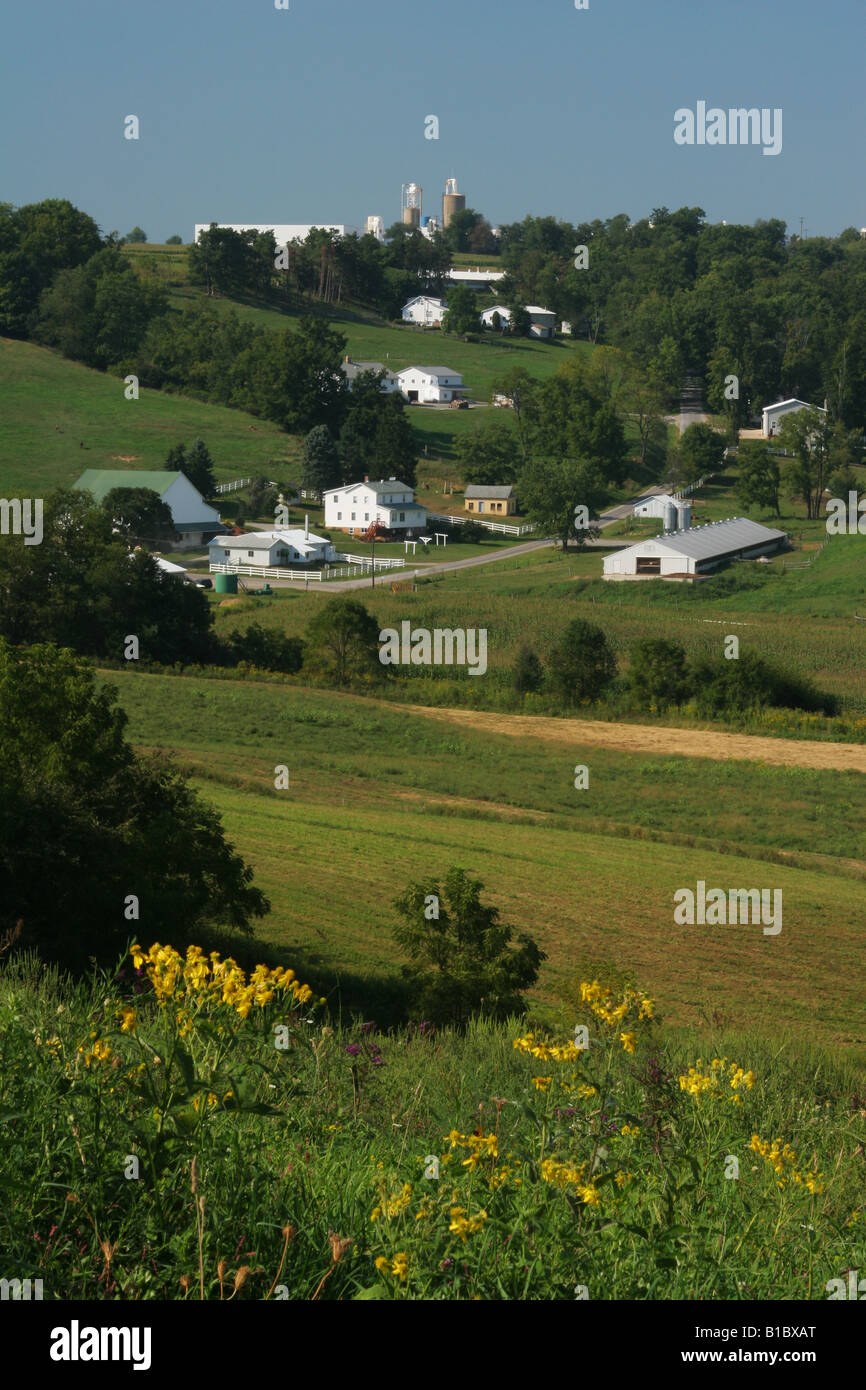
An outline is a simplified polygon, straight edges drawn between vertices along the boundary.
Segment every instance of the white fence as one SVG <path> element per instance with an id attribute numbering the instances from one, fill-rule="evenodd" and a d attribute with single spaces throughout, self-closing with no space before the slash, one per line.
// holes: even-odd
<path id="1" fill-rule="evenodd" d="M 296 570 L 283 567 L 269 567 L 238 565 L 234 566 L 222 563 L 211 562 L 209 566 L 210 573 L 217 573 L 259 577 L 271 579 L 300 579 L 321 582 L 323 576 L 321 571 L 303 570 Z"/>
<path id="2" fill-rule="evenodd" d="M 692 494 L 704 485 L 714 474 L 711 473 L 686 486 L 671 494 L 673 499 L 682 499 Z"/>
<path id="3" fill-rule="evenodd" d="M 300 498 L 317 502 L 321 502 L 322 498 L 322 494 L 318 490 L 312 489 L 300 489 Z"/>
<path id="4" fill-rule="evenodd" d="M 228 483 L 218 485 L 214 491 L 218 494 L 227 493 L 238 490 L 251 483 L 252 479 L 250 476 L 245 478 L 240 478 Z"/>
<path id="5" fill-rule="evenodd" d="M 536 528 L 531 524 L 515 525 L 485 521 L 474 515 L 466 517 L 451 515 L 428 513 L 428 520 L 436 522 L 443 522 L 454 525 L 463 525 L 468 521 L 475 522 L 485 529 L 490 531 L 519 536 L 533 532 Z"/>
<path id="6" fill-rule="evenodd" d="M 405 566 L 405 558 L 398 557 L 394 558 L 376 558 L 375 563 L 375 568 L 381 570 L 400 568 Z M 349 554 L 345 554 L 342 558 L 349 564 L 370 568 L 371 564 L 371 557 Z"/>

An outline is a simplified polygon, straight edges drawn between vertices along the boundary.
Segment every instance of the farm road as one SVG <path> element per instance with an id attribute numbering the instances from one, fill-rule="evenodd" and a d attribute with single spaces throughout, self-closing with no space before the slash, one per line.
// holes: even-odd
<path id="1" fill-rule="evenodd" d="M 620 751 L 680 757 L 700 757 L 718 760 L 743 760 L 776 765 L 866 773 L 866 749 L 863 745 L 798 740 L 721 732 L 576 719 L 556 719 L 538 716 L 508 715 L 452 708 L 391 704 L 388 708 L 405 710 L 477 731 L 575 745 L 604 747 Z"/>

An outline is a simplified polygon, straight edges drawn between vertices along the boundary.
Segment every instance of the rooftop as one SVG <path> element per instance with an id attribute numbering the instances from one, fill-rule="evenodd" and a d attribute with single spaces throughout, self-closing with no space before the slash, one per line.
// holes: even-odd
<path id="1" fill-rule="evenodd" d="M 73 485 L 74 489 L 91 492 L 97 502 L 101 502 L 113 488 L 147 488 L 162 496 L 181 475 L 178 471 L 154 470 L 130 470 L 87 469 Z"/>
<path id="2" fill-rule="evenodd" d="M 437 377 L 460 377 L 461 374 L 448 366 L 440 365 L 426 365 L 415 364 L 402 370 L 398 375 L 402 375 L 409 371 L 416 371 Z"/>
<path id="3" fill-rule="evenodd" d="M 467 485 L 464 491 L 464 498 L 476 498 L 509 499 L 514 495 L 514 489 L 512 485 L 497 485 L 493 486 L 473 485 Z"/>
<path id="4" fill-rule="evenodd" d="M 742 517 L 736 517 L 681 531 L 666 533 L 654 539 L 654 543 L 674 552 L 698 560 L 786 538 L 786 532 L 764 526 Z M 648 542 L 644 541 L 636 543 L 643 546 Z"/>

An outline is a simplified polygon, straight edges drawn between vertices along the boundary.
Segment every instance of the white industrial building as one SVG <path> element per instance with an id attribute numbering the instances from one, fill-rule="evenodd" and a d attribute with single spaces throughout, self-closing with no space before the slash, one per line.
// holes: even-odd
<path id="1" fill-rule="evenodd" d="M 320 223 L 304 224 L 235 224 L 210 223 L 206 224 L 195 224 L 195 243 L 199 241 L 202 232 L 210 230 L 211 226 L 240 233 L 250 231 L 261 233 L 273 232 L 277 246 L 285 246 L 294 241 L 304 241 L 313 229 L 323 230 L 346 236 L 354 234 L 361 236 L 365 234 L 365 229 L 353 225 Z"/>
<path id="2" fill-rule="evenodd" d="M 414 489 L 395 478 L 373 481 L 366 477 L 362 482 L 328 490 L 323 493 L 326 527 L 341 530 L 351 535 L 358 531 L 364 532 L 374 521 L 388 529 L 408 535 L 425 527 L 427 518 L 427 508 L 415 502 Z"/>
<path id="3" fill-rule="evenodd" d="M 423 325 L 428 327 L 441 325 L 444 314 L 447 310 L 447 302 L 437 297 L 426 295 L 420 295 L 412 298 L 402 307 L 402 318 L 404 322 Z"/>
<path id="4" fill-rule="evenodd" d="M 786 532 L 763 526 L 741 516 L 646 539 L 605 557 L 603 567 L 605 580 L 630 580 L 648 578 L 686 579 L 709 573 L 726 562 L 738 559 L 757 559 L 787 546 Z"/>
<path id="5" fill-rule="evenodd" d="M 459 398 L 464 392 L 462 375 L 446 366 L 436 365 L 414 365 L 397 372 L 397 378 L 401 391 L 410 402 L 427 403 L 447 403 Z"/>
<path id="6" fill-rule="evenodd" d="M 792 398 L 764 407 L 762 411 L 762 433 L 765 438 L 772 438 L 777 434 L 780 422 L 785 415 L 807 408 L 813 408 L 807 403 L 796 398 Z M 822 407 L 817 407 L 822 413 L 826 414 L 826 409 Z"/>
<path id="7" fill-rule="evenodd" d="M 223 536 L 215 539 L 208 545 L 210 565 L 274 567 L 322 563 L 338 559 L 339 555 L 328 539 L 310 532 L 308 526 L 303 529 L 284 528 L 246 533 L 239 536 Z"/>

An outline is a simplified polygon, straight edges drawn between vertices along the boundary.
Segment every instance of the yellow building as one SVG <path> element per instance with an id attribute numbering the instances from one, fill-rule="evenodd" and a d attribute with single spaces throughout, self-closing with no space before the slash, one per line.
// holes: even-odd
<path id="1" fill-rule="evenodd" d="M 468 513 L 500 516 L 517 514 L 517 503 L 513 486 L 493 486 L 469 485 L 465 488 L 464 499 L 464 508 Z"/>

